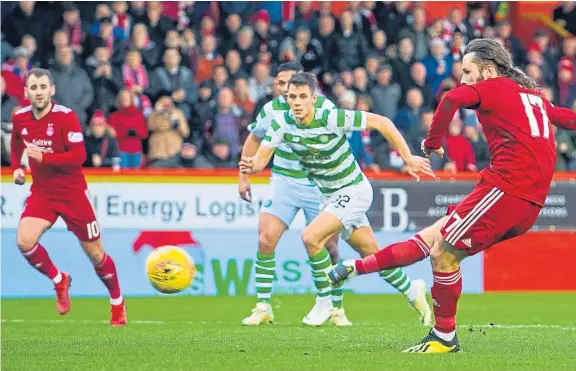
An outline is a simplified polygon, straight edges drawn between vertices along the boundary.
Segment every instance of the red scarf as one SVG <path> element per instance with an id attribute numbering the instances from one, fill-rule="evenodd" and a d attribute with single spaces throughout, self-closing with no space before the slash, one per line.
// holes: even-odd
<path id="1" fill-rule="evenodd" d="M 65 23 L 64 28 L 63 26 L 64 29 L 67 33 L 69 37 L 70 42 L 70 46 L 76 47 L 81 46 L 83 35 L 82 28 L 82 24 L 80 20 L 75 24 L 76 25 L 71 26 Z"/>
<path id="2" fill-rule="evenodd" d="M 113 14 L 112 19 L 113 24 L 117 27 L 121 28 L 124 32 L 125 36 L 130 34 L 131 24 L 131 18 L 129 15 L 125 14 Z"/>
<path id="3" fill-rule="evenodd" d="M 130 90 L 133 85 L 137 85 L 144 89 L 148 88 L 148 78 L 146 68 L 142 65 L 136 68 L 136 79 L 134 79 L 134 72 L 127 64 L 123 64 L 122 69 L 123 81 L 126 89 Z M 139 95 L 135 96 L 136 100 L 135 104 L 146 116 L 146 112 L 151 110 L 152 106 L 150 99 L 144 94 Z"/>

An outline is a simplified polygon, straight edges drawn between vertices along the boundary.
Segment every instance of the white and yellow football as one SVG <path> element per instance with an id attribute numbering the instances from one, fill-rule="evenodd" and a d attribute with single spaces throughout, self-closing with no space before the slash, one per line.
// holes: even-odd
<path id="1" fill-rule="evenodd" d="M 193 260 L 185 250 L 176 246 L 163 246 L 153 250 L 146 259 L 146 268 L 148 277 L 153 287 L 160 292 L 168 294 L 179 292 L 187 288 L 191 285 L 196 273 L 196 269 Z"/>

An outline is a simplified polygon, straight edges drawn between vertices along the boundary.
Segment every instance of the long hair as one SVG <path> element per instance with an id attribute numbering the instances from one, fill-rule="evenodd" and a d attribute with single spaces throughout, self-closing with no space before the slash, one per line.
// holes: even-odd
<path id="1" fill-rule="evenodd" d="M 493 39 L 483 38 L 473 40 L 465 47 L 464 55 L 470 53 L 474 53 L 474 62 L 478 64 L 481 72 L 488 64 L 492 64 L 496 69 L 499 75 L 511 79 L 523 87 L 530 89 L 538 89 L 537 83 L 518 68 L 513 65 L 511 54 L 507 49 Z"/>

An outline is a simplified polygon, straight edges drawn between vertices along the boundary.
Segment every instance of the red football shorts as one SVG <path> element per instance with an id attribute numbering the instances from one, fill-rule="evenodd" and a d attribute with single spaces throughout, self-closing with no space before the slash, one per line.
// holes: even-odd
<path id="1" fill-rule="evenodd" d="M 33 217 L 43 219 L 54 224 L 59 216 L 64 220 L 69 230 L 73 232 L 80 241 L 88 242 L 97 240 L 100 236 L 100 231 L 94 209 L 92 205 L 88 191 L 87 190 L 64 200 L 59 200 L 49 199 L 36 193 L 32 193 L 28 196 L 21 218 L 26 217 Z"/>
<path id="2" fill-rule="evenodd" d="M 449 243 L 459 249 L 467 250 L 469 255 L 473 255 L 490 247 L 499 242 L 519 236 L 527 232 L 534 224 L 541 210 L 540 206 L 525 200 L 507 194 L 483 180 L 481 180 L 470 194 L 458 205 L 448 207 L 449 217 L 443 225 L 441 231 L 443 238 Z"/>

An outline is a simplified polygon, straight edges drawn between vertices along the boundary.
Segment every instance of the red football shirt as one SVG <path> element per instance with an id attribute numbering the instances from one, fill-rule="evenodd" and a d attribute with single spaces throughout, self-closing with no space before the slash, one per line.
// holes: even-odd
<path id="1" fill-rule="evenodd" d="M 31 191 L 53 199 L 65 199 L 80 192 L 85 192 L 87 185 L 82 170 L 82 165 L 85 161 L 86 155 L 82 131 L 77 115 L 70 109 L 61 105 L 53 104 L 51 111 L 42 118 L 37 120 L 33 115 L 31 105 L 15 112 L 12 118 L 13 126 L 11 141 L 12 153 L 11 152 L 12 170 L 19 169 L 21 160 L 25 147 L 34 146 L 41 148 L 43 152 L 43 158 L 41 163 L 29 158 L 29 164 L 33 180 Z"/>
<path id="2" fill-rule="evenodd" d="M 430 149 L 440 148 L 447 127 L 458 107 L 476 109 L 479 121 L 486 137 L 491 154 L 490 166 L 484 169 L 481 174 L 486 181 L 506 193 L 534 203 L 543 206 L 551 183 L 556 160 L 556 149 L 554 135 L 551 124 L 574 129 L 574 122 L 576 115 L 572 111 L 552 106 L 538 91 L 524 88 L 508 78 L 500 77 L 486 80 L 470 86 L 461 86 L 447 93 L 438 108 L 424 146 Z"/>

